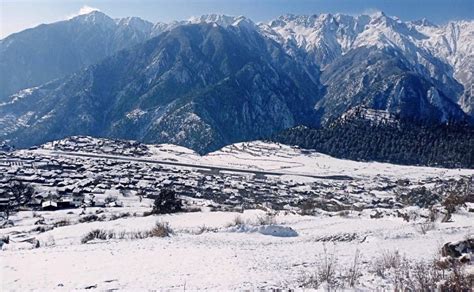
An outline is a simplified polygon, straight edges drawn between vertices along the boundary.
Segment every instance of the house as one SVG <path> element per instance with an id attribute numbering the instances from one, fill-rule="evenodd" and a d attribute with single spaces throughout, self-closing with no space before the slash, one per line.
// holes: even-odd
<path id="1" fill-rule="evenodd" d="M 57 202 L 57 207 L 58 209 L 62 209 L 75 208 L 76 207 L 73 196 L 72 195 L 68 195 L 66 196 L 61 196 L 59 200 Z"/>
<path id="2" fill-rule="evenodd" d="M 42 210 L 47 211 L 53 211 L 58 209 L 58 205 L 55 201 L 49 200 L 42 202 Z"/>

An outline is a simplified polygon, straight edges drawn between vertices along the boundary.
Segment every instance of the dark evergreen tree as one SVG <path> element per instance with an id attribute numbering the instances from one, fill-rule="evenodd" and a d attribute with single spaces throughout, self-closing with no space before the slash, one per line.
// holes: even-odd
<path id="1" fill-rule="evenodd" d="M 180 212 L 182 209 L 182 201 L 179 199 L 174 191 L 169 189 L 162 189 L 159 194 L 157 198 L 155 199 L 152 214 L 164 214 Z"/>

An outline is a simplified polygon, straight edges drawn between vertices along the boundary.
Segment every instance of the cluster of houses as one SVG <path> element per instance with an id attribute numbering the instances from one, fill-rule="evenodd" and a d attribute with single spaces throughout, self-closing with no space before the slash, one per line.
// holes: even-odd
<path id="1" fill-rule="evenodd" d="M 0 152 L 0 195 L 12 180 L 33 186 L 36 191 L 28 205 L 31 209 L 54 210 L 64 208 L 79 208 L 87 206 L 121 206 L 120 201 L 113 198 L 135 196 L 139 199 L 144 196 L 152 198 L 158 194 L 161 189 L 168 188 L 175 190 L 178 195 L 211 200 L 215 203 L 234 206 L 252 207 L 271 204 L 271 208 L 280 209 L 291 208 L 306 200 L 320 200 L 320 208 L 330 211 L 341 210 L 352 206 L 360 209 L 377 207 L 384 208 L 401 207 L 401 203 L 396 201 L 396 194 L 403 188 L 408 189 L 409 185 L 381 177 L 370 180 L 313 180 L 309 182 L 294 181 L 276 176 L 268 176 L 220 172 L 201 168 L 185 167 L 135 161 L 129 161 L 100 158 L 94 159 L 78 156 L 59 155 L 51 156 L 39 151 L 15 151 L 11 152 Z M 89 137 L 73 137 L 55 143 L 48 147 L 59 148 L 63 151 L 85 151 L 98 152 L 97 147 L 106 152 L 110 149 L 131 155 L 147 155 L 147 148 L 138 143 L 130 142 L 120 142 L 115 143 L 105 140 L 101 145 L 91 146 Z"/>
<path id="2" fill-rule="evenodd" d="M 102 139 L 94 138 L 87 136 L 72 136 L 65 139 L 51 142 L 43 145 L 43 148 L 72 152 L 76 152 L 78 151 L 90 153 L 99 153 L 129 156 L 146 156 L 150 155 L 148 147 L 141 143 L 134 141 L 122 140 Z"/>

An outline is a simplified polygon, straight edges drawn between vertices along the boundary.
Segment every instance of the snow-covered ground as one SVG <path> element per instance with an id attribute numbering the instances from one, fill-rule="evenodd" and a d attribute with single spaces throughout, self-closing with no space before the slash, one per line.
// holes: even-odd
<path id="1" fill-rule="evenodd" d="M 171 161 L 201 165 L 208 165 L 270 171 L 279 171 L 292 174 L 333 175 L 347 175 L 362 178 L 369 178 L 377 176 L 381 176 L 400 179 L 407 178 L 414 180 L 436 177 L 458 177 L 462 175 L 474 175 L 474 169 L 452 169 L 428 167 L 396 165 L 388 163 L 370 162 L 360 162 L 336 158 L 320 153 L 278 143 L 259 141 L 252 141 L 233 144 L 211 153 L 201 156 L 192 150 L 184 147 L 169 144 L 145 145 L 148 150 L 147 157 L 158 160 Z M 92 144 L 100 145 L 101 139 L 87 137 L 87 144 Z M 47 150 L 54 149 L 52 142 L 43 146 Z"/>
<path id="2" fill-rule="evenodd" d="M 92 207 L 51 211 L 21 211 L 10 218 L 13 222 L 0 230 L 0 239 L 9 236 L 9 243 L 0 247 L 0 291 L 100 289 L 149 290 L 164 289 L 187 290 L 208 289 L 215 290 L 289 288 L 307 287 L 307 282 L 329 257 L 334 263 L 336 278 L 349 289 L 348 283 L 344 282 L 354 263 L 355 255 L 360 252 L 358 264 L 361 274 L 357 279 L 356 288 L 363 290 L 394 290 L 393 278 L 379 275 L 375 270 L 382 256 L 398 253 L 409 261 L 424 261 L 428 263 L 438 256 L 444 243 L 474 237 L 474 202 L 459 206 L 450 221 L 441 223 L 444 212 L 438 193 L 450 181 L 472 182 L 474 170 L 403 166 L 383 163 L 350 161 L 292 147 L 259 141 L 235 144 L 201 157 L 189 149 L 172 145 L 143 145 L 130 142 L 118 143 L 86 137 L 46 145 L 36 150 L 21 150 L 6 158 L 3 167 L 9 167 L 9 175 L 23 179 L 35 175 L 46 180 L 38 185 L 49 190 L 67 188 L 80 190 L 90 180 L 79 176 L 108 177 L 94 187 L 95 200 L 104 200 L 112 193 L 120 203 L 118 207 Z M 229 168 L 279 172 L 286 174 L 279 177 L 234 177 L 224 173 L 202 174 L 194 170 L 183 171 L 170 165 L 155 169 L 156 164 L 145 162 L 115 162 L 111 159 L 91 159 L 87 157 L 61 156 L 60 151 L 102 154 L 183 163 L 199 166 L 210 165 Z M 153 199 L 134 195 L 145 181 L 143 190 L 161 187 L 165 178 L 190 187 L 189 196 L 181 194 L 187 206 L 202 211 L 198 212 L 144 216 L 152 207 Z M 144 234 L 152 229 L 157 222 L 167 222 L 173 231 L 170 237 L 151 237 L 131 239 L 133 234 Z M 36 167 L 49 162 L 76 166 L 86 172 L 76 173 L 74 178 L 67 171 L 46 171 Z M 83 237 L 95 228 L 117 236 L 105 240 L 93 240 L 82 244 Z M 440 211 L 433 223 L 425 223 L 431 214 L 429 209 L 416 206 L 431 203 Z M 353 180 L 318 179 L 302 175 L 346 175 Z M 109 183 L 116 181 L 126 188 L 138 188 L 131 193 L 121 192 Z M 303 210 L 305 200 L 315 200 L 309 212 Z M 229 212 L 216 212 L 216 206 L 232 207 Z M 426 186 L 432 198 L 419 198 Z M 275 201 L 283 201 L 278 211 L 270 209 Z M 121 175 L 128 171 L 138 178 Z M 245 204 L 251 208 L 239 214 Z M 201 180 L 205 182 L 201 187 L 195 183 Z M 85 222 L 87 217 L 96 217 L 90 222 Z M 216 191 L 202 195 L 209 189 Z M 411 188 L 419 191 L 410 194 Z"/>
<path id="3" fill-rule="evenodd" d="M 246 168 L 257 168 L 265 170 L 283 170 L 290 173 L 309 173 L 317 175 L 346 175 L 360 177 L 372 177 L 379 176 L 403 178 L 420 179 L 436 176 L 451 177 L 455 177 L 461 175 L 474 175 L 474 170 L 437 168 L 427 167 L 394 165 L 394 164 L 374 162 L 360 162 L 335 158 L 327 155 L 282 144 L 270 143 L 256 141 L 233 144 L 222 149 L 204 156 L 202 159 L 208 163 L 231 165 Z"/>
<path id="4" fill-rule="evenodd" d="M 356 250 L 360 250 L 363 275 L 357 287 L 371 290 L 389 288 L 387 281 L 376 277 L 370 271 L 373 267 L 373 261 L 383 253 L 397 251 L 408 258 L 430 260 L 438 254 L 440 246 L 448 241 L 459 240 L 474 233 L 474 214 L 464 213 L 455 216 L 453 222 L 438 224 L 424 235 L 419 232 L 413 223 L 404 222 L 401 218 L 369 219 L 366 213 L 351 213 L 347 217 L 307 216 L 281 213 L 275 217 L 276 226 L 291 228 L 298 235 L 284 237 L 286 231 L 272 235 L 266 235 L 254 230 L 259 228 L 242 228 L 228 227 L 238 215 L 249 226 L 254 226 L 258 216 L 266 215 L 262 210 L 248 210 L 243 213 L 205 212 L 143 217 L 132 217 L 110 221 L 73 224 L 42 233 L 37 237 L 44 247 L 34 248 L 25 244 L 10 242 L 0 254 L 2 291 L 8 290 L 57 289 L 67 291 L 92 287 L 102 290 L 115 289 L 139 290 L 144 289 L 211 289 L 215 290 L 232 289 L 253 289 L 279 287 L 298 288 L 306 275 L 314 273 L 321 262 L 325 245 L 328 253 L 337 255 L 338 272 L 344 273 L 353 261 Z M 118 231 L 149 230 L 157 221 L 168 222 L 175 234 L 165 238 L 155 238 L 96 241 L 81 245 L 81 236 L 96 228 Z M 79 209 L 75 215 L 60 211 L 45 213 L 45 217 L 56 220 L 77 216 Z M 24 212 L 19 214 L 23 222 L 34 223 L 33 212 Z M 15 228 L 33 228 L 34 224 Z M 203 225 L 209 230 L 200 233 Z M 0 233 L 7 233 L 12 231 L 5 229 Z"/>

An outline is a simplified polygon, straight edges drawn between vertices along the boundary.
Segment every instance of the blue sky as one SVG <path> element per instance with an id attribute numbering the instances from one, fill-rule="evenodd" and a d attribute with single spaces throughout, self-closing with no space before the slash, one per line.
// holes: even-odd
<path id="1" fill-rule="evenodd" d="M 474 19 L 474 0 L 153 0 L 92 0 L 88 1 L 70 0 L 0 0 L 0 39 L 12 33 L 43 23 L 49 23 L 65 19 L 77 14 L 82 7 L 87 6 L 97 8 L 112 17 L 116 18 L 128 16 L 137 16 L 153 22 L 187 19 L 192 16 L 210 13 L 219 13 L 233 15 L 244 15 L 256 21 L 266 21 L 286 13 L 303 14 L 335 13 L 360 14 L 380 10 L 389 15 L 394 15 L 406 20 L 426 18 L 435 23 L 444 23 L 450 20 Z"/>

